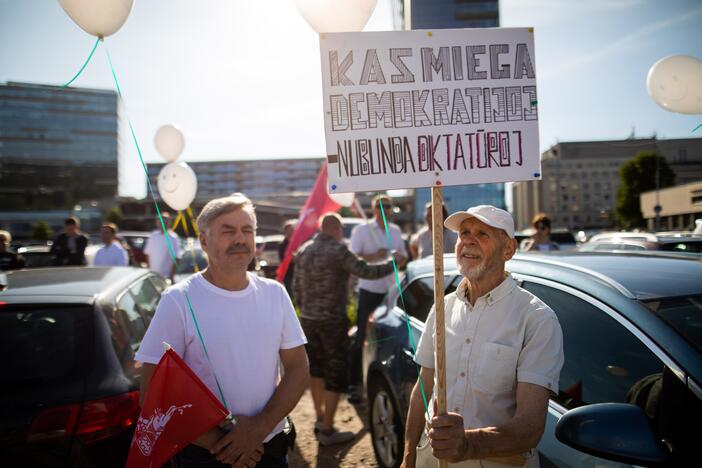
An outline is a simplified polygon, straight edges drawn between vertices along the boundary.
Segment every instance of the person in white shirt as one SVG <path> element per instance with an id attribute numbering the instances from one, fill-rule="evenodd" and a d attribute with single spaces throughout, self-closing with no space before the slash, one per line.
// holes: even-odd
<path id="1" fill-rule="evenodd" d="M 178 455 L 178 466 L 218 466 L 216 462 L 243 467 L 287 467 L 288 438 L 284 431 L 285 418 L 298 402 L 309 381 L 309 368 L 305 347 L 306 339 L 286 291 L 280 283 L 246 272 L 255 252 L 256 215 L 251 200 L 238 194 L 213 200 L 206 204 L 197 220 L 202 248 L 208 254 L 209 264 L 206 269 L 167 289 L 164 293 L 135 358 L 144 364 L 141 385 L 141 396 L 146 395 L 153 372 L 163 353 L 162 342 L 167 342 L 214 394 L 219 396 L 220 387 L 236 422 L 229 433 L 217 427 L 202 435 Z"/>
<path id="2" fill-rule="evenodd" d="M 169 212 L 162 212 L 162 218 L 168 234 L 168 242 L 164 233 L 159 220 L 155 220 L 156 230 L 152 231 L 148 239 L 144 248 L 144 252 L 150 270 L 159 273 L 166 278 L 173 280 L 176 269 L 176 264 L 173 260 L 169 246 L 169 242 L 176 259 L 180 259 L 181 255 L 180 243 L 178 235 L 170 229 L 171 221 Z"/>
<path id="3" fill-rule="evenodd" d="M 372 199 L 372 207 L 374 219 L 365 224 L 358 225 L 352 232 L 350 250 L 370 264 L 380 264 L 386 262 L 390 254 L 394 254 L 403 260 L 408 257 L 400 228 L 395 224 L 390 222 L 393 210 L 392 199 L 386 195 L 378 195 Z M 395 283 L 394 273 L 379 279 L 360 279 L 357 303 L 357 331 L 355 346 L 351 353 L 351 370 L 350 383 L 355 386 L 359 385 L 361 380 L 361 366 L 362 348 L 365 338 L 366 324 L 369 316 L 382 301 L 385 295 Z M 381 209 L 381 204 L 387 221 L 391 243 L 389 247 Z M 358 396 L 351 393 L 352 401 L 357 400 Z"/>
<path id="4" fill-rule="evenodd" d="M 425 206 L 425 211 L 424 216 L 425 224 L 411 239 L 409 245 L 410 252 L 412 259 L 419 259 L 434 255 L 433 254 L 432 214 L 432 205 L 429 201 Z M 443 228 L 444 242 L 444 253 L 452 253 L 457 239 L 457 234 L 453 231 Z M 446 206 L 442 204 L 443 221 L 448 216 L 448 212 Z"/>
<path id="5" fill-rule="evenodd" d="M 535 449 L 543 433 L 550 394 L 558 391 L 558 379 L 564 360 L 561 328 L 554 312 L 539 299 L 520 287 L 505 269 L 505 264 L 516 252 L 513 219 L 508 212 L 489 205 L 481 205 L 450 215 L 444 225 L 460 234 L 455 249 L 458 266 L 463 279 L 456 291 L 445 297 L 445 328 L 447 414 L 435 414 L 435 407 L 430 400 L 426 419 L 420 380 L 425 393 L 435 399 L 433 392 L 435 380 L 435 314 L 433 308 L 428 317 L 414 359 L 421 367 L 419 378 L 411 394 L 405 434 L 404 468 L 436 466 L 436 458 L 445 460 L 459 467 L 538 466 L 538 455 Z"/>
<path id="6" fill-rule="evenodd" d="M 116 238 L 117 230 L 117 226 L 113 223 L 106 223 L 101 227 L 100 236 L 104 245 L 98 249 L 95 255 L 93 263 L 94 266 L 127 266 L 129 261 L 129 257 L 127 252 Z"/>

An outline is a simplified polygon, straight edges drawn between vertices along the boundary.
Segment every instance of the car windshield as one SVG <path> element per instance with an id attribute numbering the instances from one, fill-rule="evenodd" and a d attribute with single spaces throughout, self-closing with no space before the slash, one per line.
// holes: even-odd
<path id="1" fill-rule="evenodd" d="M 702 240 L 679 240 L 681 241 L 671 242 L 661 244 L 661 250 L 670 251 L 683 252 L 702 253 Z"/>
<path id="2" fill-rule="evenodd" d="M 653 312 L 661 319 L 668 324 L 697 349 L 702 352 L 702 294 L 658 299 L 644 302 L 647 308 Z"/>
<path id="3" fill-rule="evenodd" d="M 87 356 L 91 356 L 92 310 L 90 306 L 48 307 L 43 305 L 19 306 L 0 304 L 0 352 L 4 358 L 0 362 L 0 384 L 5 388 L 31 387 L 84 374 L 88 367 L 84 362 Z"/>

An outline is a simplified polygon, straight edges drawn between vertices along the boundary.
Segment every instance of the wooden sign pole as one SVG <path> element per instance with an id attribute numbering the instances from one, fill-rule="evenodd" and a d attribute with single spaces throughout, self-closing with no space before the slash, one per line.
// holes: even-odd
<path id="1" fill-rule="evenodd" d="M 447 414 L 445 347 L 445 325 L 444 302 L 444 283 L 443 246 L 444 242 L 443 233 L 444 229 L 443 222 L 443 204 L 440 187 L 435 186 L 431 188 L 432 200 L 432 224 L 434 267 L 434 289 L 435 321 L 436 385 L 435 392 L 437 399 L 438 414 Z M 445 460 L 438 460 L 438 468 L 447 468 L 448 464 Z"/>

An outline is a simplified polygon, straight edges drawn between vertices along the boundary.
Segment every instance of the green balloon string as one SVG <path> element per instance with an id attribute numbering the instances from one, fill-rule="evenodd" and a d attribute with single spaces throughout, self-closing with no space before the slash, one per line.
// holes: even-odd
<path id="1" fill-rule="evenodd" d="M 697 126 L 697 127 L 692 130 L 693 133 L 699 129 L 702 128 L 702 122 L 701 124 Z"/>
<path id="2" fill-rule="evenodd" d="M 177 264 L 177 259 L 160 210 L 158 206 L 145 162 L 132 124 L 128 115 L 126 103 L 122 94 L 115 69 L 112 62 L 107 46 L 105 44 L 105 50 L 118 95 L 125 108 L 125 114 L 133 141 L 137 150 L 140 162 L 146 176 L 148 192 L 152 200 L 156 210 L 164 236 L 166 240 L 173 264 Z M 229 411 L 229 407 L 211 361 L 193 308 L 189 297 L 186 290 L 185 295 L 186 301 L 205 355 L 210 365 L 222 403 Z"/>
<path id="3" fill-rule="evenodd" d="M 94 53 L 102 38 L 98 37 L 88 57 L 83 65 L 79 70 L 75 76 L 65 84 L 61 87 L 66 88 L 72 83 L 79 77 L 90 61 Z"/>
<path id="4" fill-rule="evenodd" d="M 408 332 L 412 354 L 414 359 L 416 355 L 416 347 L 410 323 L 409 316 L 406 311 L 405 303 L 399 278 L 399 271 L 394 257 L 393 255 L 392 260 L 395 280 L 403 307 L 404 317 Z M 415 362 L 418 374 L 418 379 L 425 409 L 425 413 L 429 418 L 429 411 L 428 402 L 420 372 L 420 366 Z M 388 225 L 382 203 L 382 199 L 378 198 L 386 236 L 388 245 L 388 250 L 392 250 L 392 242 L 388 227 Z"/>

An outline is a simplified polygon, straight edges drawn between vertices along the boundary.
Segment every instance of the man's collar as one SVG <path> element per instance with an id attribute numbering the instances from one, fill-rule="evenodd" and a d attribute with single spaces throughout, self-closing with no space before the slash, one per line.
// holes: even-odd
<path id="1" fill-rule="evenodd" d="M 510 294 L 517 285 L 515 281 L 509 272 L 505 272 L 505 279 L 496 287 L 481 297 L 485 297 L 486 301 L 491 305 Z M 470 305 L 469 294 L 469 289 L 470 285 L 467 278 L 463 278 L 456 290 L 457 298 L 463 302 Z M 479 298 L 476 298 L 476 303 L 477 301 Z"/>

